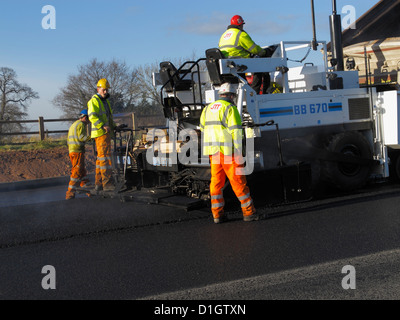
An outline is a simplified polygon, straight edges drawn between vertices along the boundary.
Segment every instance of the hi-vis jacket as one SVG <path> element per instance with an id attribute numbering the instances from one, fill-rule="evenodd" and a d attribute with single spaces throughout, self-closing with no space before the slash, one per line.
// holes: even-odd
<path id="1" fill-rule="evenodd" d="M 203 131 L 203 155 L 213 155 L 219 152 L 223 153 L 225 155 L 232 155 L 234 147 L 241 156 L 243 134 L 242 131 L 242 127 L 241 118 L 236 106 L 230 102 L 223 99 L 221 99 L 210 104 L 204 108 L 200 118 L 200 130 Z"/>
<path id="2" fill-rule="evenodd" d="M 91 138 L 96 138 L 101 136 L 105 134 L 104 126 L 109 126 L 112 130 L 115 125 L 112 118 L 112 111 L 111 106 L 109 101 L 107 99 L 107 106 L 105 107 L 101 99 L 98 94 L 94 94 L 92 98 L 88 103 L 88 113 L 90 122 L 92 123 Z"/>
<path id="3" fill-rule="evenodd" d="M 90 137 L 87 132 L 87 125 L 80 120 L 78 120 L 73 123 L 69 129 L 67 141 L 68 146 L 69 150 L 69 153 L 76 152 L 80 153 L 85 152 L 85 142 L 89 141 Z"/>
<path id="4" fill-rule="evenodd" d="M 236 57 L 249 58 L 251 53 L 252 54 L 263 56 L 265 54 L 265 50 L 258 46 L 245 31 L 239 29 L 232 26 L 229 26 L 227 30 L 224 32 L 219 41 L 219 48 L 222 53 L 226 58 L 231 57 Z"/>

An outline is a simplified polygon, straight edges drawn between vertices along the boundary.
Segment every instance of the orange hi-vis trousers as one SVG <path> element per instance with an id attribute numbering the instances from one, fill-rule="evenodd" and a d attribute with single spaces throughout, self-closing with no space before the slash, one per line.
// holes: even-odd
<path id="1" fill-rule="evenodd" d="M 110 134 L 105 134 L 101 136 L 96 138 L 95 138 L 97 153 L 96 165 L 95 178 L 95 186 L 103 186 L 103 188 L 113 186 L 112 177 L 112 161 L 111 138 Z"/>
<path id="2" fill-rule="evenodd" d="M 68 189 L 66 193 L 66 199 L 71 199 L 75 197 L 76 188 L 80 186 L 82 187 L 89 181 L 86 176 L 85 161 L 85 153 L 81 152 L 70 152 L 69 155 L 71 162 L 72 167 L 70 179 Z"/>
<path id="3" fill-rule="evenodd" d="M 250 216 L 256 212 L 252 199 L 250 195 L 250 191 L 247 185 L 247 181 L 245 175 L 238 175 L 236 169 L 244 166 L 238 164 L 235 160 L 233 155 L 227 156 L 219 152 L 211 156 L 210 155 L 211 171 L 210 193 L 211 199 L 211 208 L 214 219 L 219 218 L 224 214 L 224 204 L 223 189 L 227 176 L 235 194 L 240 202 L 243 216 Z"/>

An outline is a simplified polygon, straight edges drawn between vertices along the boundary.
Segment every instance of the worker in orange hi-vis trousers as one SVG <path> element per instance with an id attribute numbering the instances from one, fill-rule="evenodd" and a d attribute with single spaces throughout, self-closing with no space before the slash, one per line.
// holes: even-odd
<path id="1" fill-rule="evenodd" d="M 109 100 L 108 101 L 110 85 L 106 78 L 98 80 L 97 87 L 97 94 L 94 95 L 88 103 L 88 107 L 89 119 L 92 124 L 91 134 L 91 138 L 95 140 L 97 152 L 95 183 L 95 191 L 114 191 L 115 189 L 114 183 L 112 179 L 112 153 L 111 140 L 113 133 L 113 131 L 116 126 L 113 120 L 112 109 Z"/>
<path id="2" fill-rule="evenodd" d="M 220 99 L 210 104 L 204 108 L 200 120 L 200 129 L 203 133 L 203 155 L 209 155 L 211 164 L 211 180 L 210 185 L 211 207 L 212 212 L 215 223 L 225 222 L 227 218 L 224 212 L 224 204 L 223 189 L 227 176 L 235 194 L 240 202 L 244 221 L 254 221 L 259 219 L 254 206 L 247 183 L 246 176 L 237 173 L 244 167 L 237 158 L 241 156 L 243 134 L 242 127 L 241 118 L 236 106 L 232 103 L 237 91 L 228 82 L 221 85 L 219 92 Z"/>
<path id="3" fill-rule="evenodd" d="M 88 126 L 89 122 L 87 109 L 80 111 L 79 119 L 72 124 L 69 130 L 68 135 L 67 141 L 69 150 L 69 155 L 71 162 L 72 167 L 71 170 L 71 174 L 67 192 L 66 193 L 66 198 L 67 200 L 75 198 L 75 193 L 77 188 L 84 188 L 89 186 L 89 180 L 86 176 L 85 161 L 85 143 L 90 140 L 90 136 L 88 133 Z"/>

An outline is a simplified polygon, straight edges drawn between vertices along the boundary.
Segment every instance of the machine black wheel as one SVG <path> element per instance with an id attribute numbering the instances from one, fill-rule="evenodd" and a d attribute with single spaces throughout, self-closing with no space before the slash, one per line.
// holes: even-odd
<path id="1" fill-rule="evenodd" d="M 400 152 L 396 151 L 389 151 L 390 164 L 389 167 L 389 176 L 390 180 L 395 181 L 400 181 Z"/>
<path id="2" fill-rule="evenodd" d="M 348 191 L 362 187 L 367 181 L 370 171 L 370 165 L 354 163 L 347 163 L 335 161 L 323 161 L 322 168 L 323 179 L 331 183 L 341 190 Z M 327 151 L 360 157 L 366 159 L 372 159 L 372 153 L 371 148 L 367 140 L 359 132 L 345 132 L 332 136 L 327 145 Z"/>
<path id="3" fill-rule="evenodd" d="M 396 180 L 400 180 L 400 156 L 399 154 L 396 158 L 395 167 L 395 177 L 398 179 Z"/>

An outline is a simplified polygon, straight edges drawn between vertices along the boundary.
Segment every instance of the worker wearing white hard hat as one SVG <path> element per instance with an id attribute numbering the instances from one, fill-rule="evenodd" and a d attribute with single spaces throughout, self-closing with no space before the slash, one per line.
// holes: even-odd
<path id="1" fill-rule="evenodd" d="M 224 210 L 224 204 L 223 189 L 227 176 L 233 189 L 240 202 L 244 221 L 250 221 L 257 220 L 256 211 L 250 193 L 245 176 L 236 174 L 240 166 L 235 156 L 241 155 L 243 136 L 241 118 L 233 100 L 236 95 L 236 90 L 233 85 L 224 82 L 219 89 L 220 99 L 210 104 L 203 109 L 200 119 L 200 129 L 203 133 L 203 154 L 210 156 L 211 170 L 210 195 L 211 197 L 211 210 L 215 223 L 220 223 L 226 220 L 226 216 Z"/>

